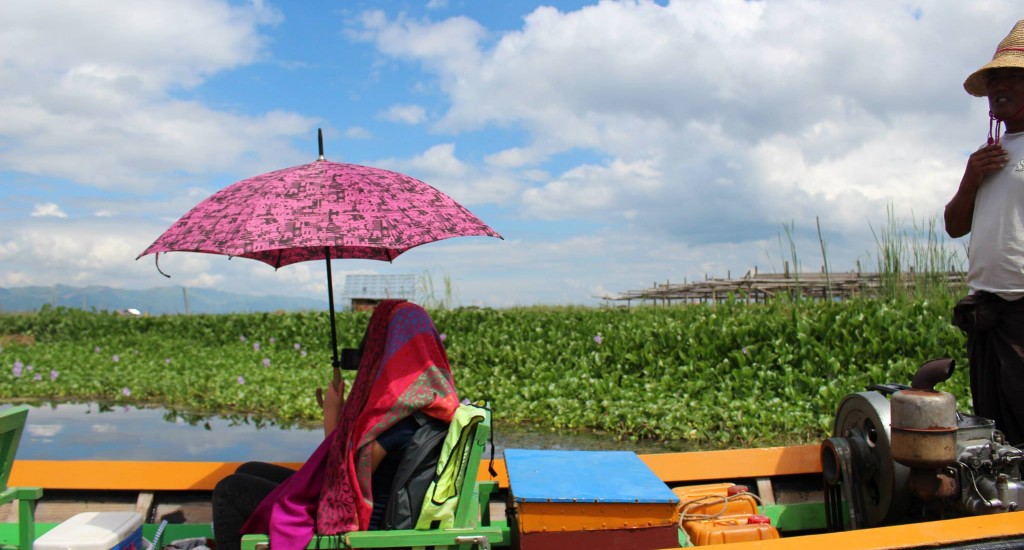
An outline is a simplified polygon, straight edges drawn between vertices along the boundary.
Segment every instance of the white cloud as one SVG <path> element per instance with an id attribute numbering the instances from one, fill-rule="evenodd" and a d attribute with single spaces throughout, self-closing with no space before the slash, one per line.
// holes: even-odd
<path id="1" fill-rule="evenodd" d="M 66 218 L 67 214 L 55 203 L 36 203 L 31 214 L 32 217 L 49 217 Z"/>
<path id="2" fill-rule="evenodd" d="M 0 153 L 0 169 L 66 179 L 95 187 L 139 192 L 177 183 L 182 174 L 233 170 L 242 164 L 276 166 L 281 160 L 302 158 L 288 146 L 288 139 L 309 133 L 313 119 L 292 113 L 272 111 L 250 116 L 219 111 L 175 95 L 198 86 L 214 73 L 252 63 L 265 55 L 266 39 L 258 33 L 261 26 L 277 24 L 281 15 L 259 2 L 234 6 L 211 0 L 176 2 L 168 0 L 141 3 L 56 1 L 44 3 L 22 1 L 5 2 L 0 30 L 0 134 L 7 144 Z"/>
<path id="3" fill-rule="evenodd" d="M 344 132 L 344 136 L 353 139 L 368 139 L 372 136 L 372 132 L 365 128 L 356 126 L 347 128 Z"/>
<path id="4" fill-rule="evenodd" d="M 491 37 L 460 17 L 430 23 L 401 17 L 391 20 L 378 13 L 364 20 L 364 30 L 380 51 L 434 71 L 451 104 L 437 129 L 457 134 L 495 127 L 523 128 L 529 136 L 525 144 L 499 149 L 484 158 L 493 171 L 513 175 L 521 187 L 520 204 L 523 215 L 548 220 L 580 219 L 606 225 L 610 220 L 645 228 L 648 240 L 675 239 L 691 243 L 763 240 L 792 219 L 810 225 L 817 215 L 835 229 L 868 233 L 868 224 L 885 220 L 887 204 L 903 217 L 937 216 L 959 179 L 966 146 L 982 138 L 983 108 L 961 90 L 962 79 L 985 61 L 1017 16 L 1009 1 L 972 7 L 951 1 L 925 5 L 877 0 L 857 3 L 731 2 L 604 2 L 568 12 L 541 6 L 527 16 L 522 29 Z M 532 182 L 533 169 L 556 167 L 558 177 Z M 578 150 L 606 160 L 561 164 Z M 649 175 L 637 176 L 615 167 L 643 166 Z M 435 39 L 447 29 L 457 29 L 445 47 Z"/>
<path id="5" fill-rule="evenodd" d="M 357 65 L 343 65 L 323 49 L 314 64 L 276 58 L 289 50 L 274 29 L 284 18 L 261 3 L 165 0 L 137 4 L 6 1 L 0 28 L 0 171 L 39 185 L 9 193 L 0 211 L 11 220 L 0 234 L 0 284 L 96 283 L 136 288 L 166 284 L 218 285 L 242 292 L 325 295 L 322 264 L 301 264 L 276 271 L 254 262 L 197 254 L 171 254 L 159 259 L 170 280 L 158 275 L 149 256 L 136 263 L 133 257 L 194 204 L 241 177 L 312 160 L 289 144 L 330 117 L 350 125 L 333 133 L 351 139 L 345 156 L 412 174 L 478 211 L 509 240 L 463 239 L 422 247 L 391 264 L 344 262 L 335 271 L 419 272 L 444 266 L 466 303 L 506 305 L 589 301 L 594 292 L 631 289 L 658 280 L 735 275 L 758 264 L 781 264 L 780 225 L 791 222 L 806 266 L 819 264 L 815 220 L 820 218 L 836 269 L 848 269 L 874 247 L 870 228 L 884 224 L 889 205 L 901 219 L 936 216 L 957 185 L 968 153 L 983 140 L 987 124 L 985 103 L 963 93 L 962 78 L 985 62 L 1020 12 L 1012 0 L 982 3 L 867 0 L 862 2 L 709 0 L 600 2 L 575 9 L 537 8 L 524 19 L 493 30 L 464 16 L 446 17 L 452 6 L 419 15 L 345 12 L 345 38 L 357 38 L 358 55 L 350 55 L 350 43 L 324 41 Z M 365 109 L 364 118 L 321 112 L 315 102 L 299 107 L 261 93 L 280 73 L 264 73 L 267 66 L 296 72 L 317 66 L 318 94 Z M 234 102 L 216 94 L 217 87 L 242 74 L 250 88 Z M 381 112 L 413 127 L 379 124 Z M 44 189 L 57 179 L 67 186 Z"/>
<path id="6" fill-rule="evenodd" d="M 621 212 L 624 204 L 631 202 L 623 195 L 632 194 L 652 197 L 663 188 L 662 176 L 653 161 L 629 163 L 615 161 L 609 166 L 580 166 L 569 171 L 556 180 L 539 187 L 530 188 L 524 191 L 523 198 L 524 207 L 531 215 L 545 219 L 562 219 L 589 212 Z"/>
<path id="7" fill-rule="evenodd" d="M 224 277 L 220 275 L 215 275 L 207 273 L 202 273 L 184 280 L 184 286 L 189 287 L 210 288 L 214 288 L 218 285 L 224 282 Z"/>
<path id="8" fill-rule="evenodd" d="M 426 120 L 426 113 L 423 107 L 416 105 L 394 105 L 381 115 L 385 119 L 394 122 L 398 122 L 411 125 L 421 123 Z"/>
<path id="9" fill-rule="evenodd" d="M 409 172 L 419 174 L 425 182 L 448 195 L 461 204 L 470 205 L 481 203 L 500 203 L 513 200 L 522 187 L 515 176 L 498 170 L 480 169 L 457 158 L 453 142 L 433 146 L 422 153 L 409 159 L 383 159 L 373 162 L 374 165 L 385 166 L 400 172 Z"/>

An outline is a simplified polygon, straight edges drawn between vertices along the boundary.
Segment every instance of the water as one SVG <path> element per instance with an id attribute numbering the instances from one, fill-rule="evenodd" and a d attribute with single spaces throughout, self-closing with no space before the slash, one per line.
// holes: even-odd
<path id="1" fill-rule="evenodd" d="M 112 406 L 94 403 L 29 403 L 30 410 L 17 455 L 19 459 L 46 460 L 234 461 L 259 460 L 277 462 L 304 462 L 323 439 L 322 429 L 293 426 L 282 427 L 265 420 L 196 415 L 157 407 Z M 664 452 L 676 449 L 666 444 L 622 442 L 608 435 L 585 433 L 560 434 L 533 429 L 527 426 L 511 426 L 494 423 L 495 455 L 500 458 L 504 448 L 535 449 L 632 450 L 639 452 Z M 10 408 L 13 404 L 0 404 L 0 410 Z"/>
<path id="2" fill-rule="evenodd" d="M 141 460 L 192 461 L 242 461 L 255 459 L 286 462 L 303 462 L 323 439 L 323 431 L 293 427 L 286 429 L 276 426 L 219 417 L 195 418 L 162 408 L 142 408 L 118 406 L 105 406 L 94 403 L 49 403 L 40 405 L 31 404 L 17 457 L 21 459 L 50 460 Z M 0 411 L 13 405 L 3 404 Z"/>

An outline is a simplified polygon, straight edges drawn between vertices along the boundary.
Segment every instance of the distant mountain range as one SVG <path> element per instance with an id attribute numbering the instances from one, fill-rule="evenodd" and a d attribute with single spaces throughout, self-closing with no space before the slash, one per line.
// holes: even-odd
<path id="1" fill-rule="evenodd" d="M 77 287 L 57 285 L 45 287 L 39 286 L 0 288 L 0 313 L 36 311 L 45 304 L 88 310 L 122 311 L 132 309 L 151 315 L 176 314 L 210 314 L 285 311 L 327 310 L 327 296 L 323 300 L 282 296 L 251 296 L 201 288 L 165 287 L 138 290 L 120 289 L 101 286 Z M 336 306 L 340 311 L 345 303 L 336 301 Z"/>

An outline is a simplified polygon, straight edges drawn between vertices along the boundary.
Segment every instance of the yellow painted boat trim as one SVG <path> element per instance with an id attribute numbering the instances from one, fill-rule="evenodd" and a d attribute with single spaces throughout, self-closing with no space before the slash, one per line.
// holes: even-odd
<path id="1" fill-rule="evenodd" d="M 859 530 L 734 544 L 729 545 L 730 550 L 764 549 L 809 550 L 872 550 L 910 548 L 955 544 L 964 542 L 1024 536 L 1024 511 L 1004 513 Z"/>
<path id="2" fill-rule="evenodd" d="M 667 483 L 674 483 L 729 479 L 738 477 L 755 478 L 821 472 L 820 445 L 799 446 L 698 452 L 651 454 L 638 455 L 658 477 Z"/>
<path id="3" fill-rule="evenodd" d="M 764 478 L 785 475 L 812 474 L 821 472 L 820 445 L 804 445 L 799 446 L 693 452 L 643 454 L 637 455 L 660 479 L 669 484 L 728 479 L 734 479 L 738 476 L 749 478 Z M 497 480 L 501 488 L 508 488 L 509 481 L 503 460 L 494 460 L 494 468 L 498 475 L 492 478 L 489 473 L 489 460 L 481 462 L 477 480 Z"/>
<path id="4" fill-rule="evenodd" d="M 217 481 L 233 472 L 241 462 L 74 461 L 50 460 L 16 460 L 8 483 L 13 486 L 33 486 L 53 489 L 140 490 L 212 490 Z M 818 445 L 678 453 L 638 455 L 658 477 L 668 484 L 734 478 L 738 476 L 754 478 L 820 472 L 820 453 Z M 500 488 L 508 488 L 509 483 L 504 461 L 496 459 L 493 464 L 497 477 L 489 475 L 490 460 L 481 461 L 477 480 L 498 480 Z M 302 463 L 281 463 L 292 468 L 298 468 Z"/>
<path id="5" fill-rule="evenodd" d="M 153 491 L 176 490 L 212 490 L 217 482 L 233 472 L 241 462 L 166 462 L 144 461 L 71 461 L 49 460 L 15 460 L 8 483 L 9 486 L 41 487 L 45 489 Z M 282 465 L 298 468 L 302 463 L 283 463 Z"/>

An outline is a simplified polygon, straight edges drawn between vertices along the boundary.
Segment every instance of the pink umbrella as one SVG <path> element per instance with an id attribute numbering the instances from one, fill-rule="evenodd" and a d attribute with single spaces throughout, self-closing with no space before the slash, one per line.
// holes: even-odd
<path id="1" fill-rule="evenodd" d="M 330 259 L 351 258 L 390 261 L 407 250 L 423 244 L 460 236 L 479 236 L 502 237 L 473 214 L 446 195 L 426 183 L 402 174 L 377 168 L 324 160 L 322 136 L 319 132 L 320 155 L 317 161 L 256 176 L 230 185 L 201 202 L 176 222 L 137 257 L 163 252 L 178 251 L 200 252 L 256 259 L 277 268 L 302 261 L 322 259 L 326 261 L 334 367 L 339 365 Z"/>

